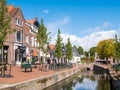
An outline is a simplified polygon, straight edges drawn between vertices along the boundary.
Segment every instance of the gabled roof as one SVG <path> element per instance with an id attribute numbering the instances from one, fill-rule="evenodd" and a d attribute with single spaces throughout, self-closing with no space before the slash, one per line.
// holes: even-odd
<path id="1" fill-rule="evenodd" d="M 12 5 L 8 6 L 7 5 L 7 9 L 10 14 L 14 11 L 14 6 Z"/>
<path id="2" fill-rule="evenodd" d="M 77 56 L 80 57 L 80 55 L 76 49 L 75 47 L 72 48 L 73 54 L 73 56 Z"/>
<path id="3" fill-rule="evenodd" d="M 20 8 L 16 8 L 12 5 L 8 6 L 7 7 L 8 11 L 11 16 L 14 16 Z"/>
<path id="4" fill-rule="evenodd" d="M 32 20 L 26 20 L 27 23 L 34 25 L 35 20 L 34 19 Z"/>
<path id="5" fill-rule="evenodd" d="M 12 5 L 11 5 L 7 6 L 8 13 L 13 17 L 14 17 L 19 10 L 20 10 L 20 11 L 22 15 L 24 20 L 25 20 L 22 12 L 20 8 L 18 6 L 17 8 Z"/>

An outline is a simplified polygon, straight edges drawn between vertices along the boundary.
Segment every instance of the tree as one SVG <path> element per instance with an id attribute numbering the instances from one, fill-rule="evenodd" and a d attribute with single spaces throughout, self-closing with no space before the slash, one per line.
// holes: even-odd
<path id="1" fill-rule="evenodd" d="M 41 19 L 41 22 L 38 28 L 38 33 L 36 34 L 37 40 L 39 44 L 39 47 L 37 47 L 43 51 L 43 53 L 46 53 L 47 51 L 47 46 L 49 42 L 50 38 L 48 37 L 49 33 L 47 33 L 47 29 L 44 25 L 44 21 L 45 20 Z"/>
<path id="2" fill-rule="evenodd" d="M 97 47 L 91 47 L 89 51 L 90 58 L 89 56 L 89 58 L 91 62 L 94 62 L 95 52 L 97 52 Z"/>
<path id="3" fill-rule="evenodd" d="M 11 17 L 8 12 L 7 9 L 6 5 L 7 1 L 5 0 L 0 0 L 0 47 L 2 50 L 2 67 L 3 67 L 2 70 L 2 75 L 6 74 L 4 72 L 4 65 L 3 65 L 4 63 L 4 59 L 3 61 L 4 55 L 3 57 L 4 47 L 4 43 L 7 38 L 7 36 L 8 34 L 13 32 L 14 30 L 11 29 L 10 26 Z"/>
<path id="4" fill-rule="evenodd" d="M 89 51 L 89 52 L 91 56 L 95 56 L 95 52 L 97 52 L 97 47 L 91 47 Z"/>
<path id="5" fill-rule="evenodd" d="M 106 57 L 107 61 L 109 57 L 114 57 L 115 55 L 115 46 L 114 39 L 107 39 L 109 40 L 104 40 L 99 42 L 97 45 L 97 52 L 101 59 L 105 59 Z"/>
<path id="6" fill-rule="evenodd" d="M 84 54 L 87 58 L 88 56 L 88 51 L 84 51 Z"/>
<path id="7" fill-rule="evenodd" d="M 83 54 L 84 51 L 82 47 L 80 45 L 77 49 L 77 50 L 80 55 Z"/>
<path id="8" fill-rule="evenodd" d="M 120 59 L 120 39 L 119 41 L 117 35 L 115 35 L 115 57 L 117 61 Z"/>
<path id="9" fill-rule="evenodd" d="M 55 47 L 55 58 L 56 56 L 59 60 L 61 58 L 62 54 L 62 39 L 60 35 L 61 33 L 59 29 L 58 28 L 58 33 L 56 42 Z"/>
<path id="10" fill-rule="evenodd" d="M 72 46 L 70 40 L 70 39 L 69 37 L 66 45 L 66 55 L 68 60 L 71 60 L 73 57 Z"/>

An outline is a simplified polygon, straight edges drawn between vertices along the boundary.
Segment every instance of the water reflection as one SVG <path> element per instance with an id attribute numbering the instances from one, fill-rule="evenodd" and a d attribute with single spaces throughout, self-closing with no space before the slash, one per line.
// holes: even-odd
<path id="1" fill-rule="evenodd" d="M 110 90 L 110 86 L 109 77 L 105 74 L 100 74 L 94 75 L 92 71 L 84 71 L 86 72 L 79 73 L 73 76 L 71 76 L 71 77 L 64 80 L 48 88 L 44 89 L 45 90 Z"/>

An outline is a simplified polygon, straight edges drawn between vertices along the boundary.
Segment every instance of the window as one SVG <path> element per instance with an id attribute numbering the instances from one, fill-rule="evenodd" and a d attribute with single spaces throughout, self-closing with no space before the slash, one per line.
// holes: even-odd
<path id="1" fill-rule="evenodd" d="M 37 38 L 34 38 L 34 44 L 36 48 L 37 45 Z"/>
<path id="2" fill-rule="evenodd" d="M 29 37 L 30 36 L 26 35 L 26 43 L 29 44 Z"/>
<path id="3" fill-rule="evenodd" d="M 18 42 L 22 42 L 22 32 L 18 31 L 17 31 L 15 35 L 16 35 L 15 40 Z"/>
<path id="4" fill-rule="evenodd" d="M 26 51 L 27 55 L 29 52 L 29 48 L 27 46 Z"/>
<path id="5" fill-rule="evenodd" d="M 34 37 L 32 37 L 31 40 L 31 46 L 34 46 Z"/>
<path id="6" fill-rule="evenodd" d="M 16 19 L 16 25 L 21 26 L 23 26 L 23 21 L 17 18 Z"/>

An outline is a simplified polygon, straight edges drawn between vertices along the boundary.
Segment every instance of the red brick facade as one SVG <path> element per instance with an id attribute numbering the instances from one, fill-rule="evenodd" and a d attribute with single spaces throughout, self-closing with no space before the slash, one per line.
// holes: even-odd
<path id="1" fill-rule="evenodd" d="M 20 8 L 16 8 L 13 6 L 8 6 L 7 8 L 9 13 L 11 16 L 11 21 L 10 25 L 12 29 L 15 29 L 15 32 L 12 33 L 7 36 L 7 39 L 4 43 L 5 48 L 4 49 L 5 59 L 6 57 L 7 62 L 13 64 L 22 62 L 21 61 L 23 56 L 25 56 L 25 54 L 29 54 L 31 53 L 31 49 L 35 50 L 35 46 L 31 46 L 31 37 L 36 36 L 35 33 L 31 33 L 31 29 L 32 30 L 30 26 L 29 26 L 24 18 L 24 17 Z M 26 47 L 25 50 L 26 48 L 26 53 L 20 52 L 21 46 L 25 46 Z"/>

